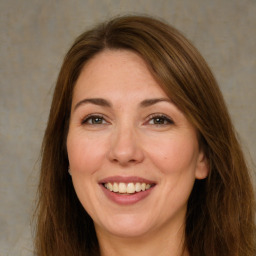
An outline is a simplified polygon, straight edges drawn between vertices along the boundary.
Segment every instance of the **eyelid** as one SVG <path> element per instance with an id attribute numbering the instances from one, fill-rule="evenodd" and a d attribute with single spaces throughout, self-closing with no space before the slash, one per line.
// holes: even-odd
<path id="1" fill-rule="evenodd" d="M 167 121 L 169 123 L 167 124 L 154 124 L 157 125 L 169 125 L 174 124 L 174 122 L 172 118 L 165 114 L 161 113 L 152 113 L 154 114 L 150 114 L 146 119 L 146 122 L 144 123 L 147 123 L 151 121 L 152 119 L 157 118 L 161 118 Z"/>
<path id="2" fill-rule="evenodd" d="M 106 120 L 107 118 L 102 114 L 96 113 L 92 113 L 87 115 L 83 118 L 82 117 L 81 124 L 84 125 L 86 124 L 91 125 L 102 125 L 100 124 L 90 124 L 86 123 L 89 119 L 94 118 L 100 118 L 107 123 L 110 123 Z"/>

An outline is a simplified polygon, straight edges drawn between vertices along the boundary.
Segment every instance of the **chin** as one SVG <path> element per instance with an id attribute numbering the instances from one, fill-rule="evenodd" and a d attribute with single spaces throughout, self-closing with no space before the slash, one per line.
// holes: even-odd
<path id="1" fill-rule="evenodd" d="M 152 228 L 152 222 L 147 220 L 146 220 L 144 216 L 140 217 L 139 217 L 135 214 L 120 214 L 113 217 L 108 220 L 106 220 L 101 224 L 99 225 L 95 224 L 96 230 L 97 233 L 97 229 L 99 230 L 103 229 L 104 230 L 111 235 L 126 238 L 142 237 L 149 232 Z"/>

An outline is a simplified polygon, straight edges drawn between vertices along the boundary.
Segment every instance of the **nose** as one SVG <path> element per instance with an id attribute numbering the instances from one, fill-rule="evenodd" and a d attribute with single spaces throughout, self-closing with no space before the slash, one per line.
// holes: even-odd
<path id="1" fill-rule="evenodd" d="M 139 142 L 138 134 L 136 134 L 136 132 L 133 128 L 129 127 L 117 127 L 113 133 L 111 137 L 110 148 L 109 147 L 108 157 L 111 162 L 117 163 L 123 166 L 126 166 L 142 162 L 144 158 L 144 155 L 143 150 Z"/>

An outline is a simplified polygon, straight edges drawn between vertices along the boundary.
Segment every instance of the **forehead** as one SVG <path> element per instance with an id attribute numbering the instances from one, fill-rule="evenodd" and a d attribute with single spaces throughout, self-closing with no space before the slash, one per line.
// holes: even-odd
<path id="1" fill-rule="evenodd" d="M 145 61 L 137 54 L 131 51 L 125 50 L 106 50 L 94 56 L 94 57 L 86 63 L 77 81 L 74 91 L 74 100 L 85 95 L 88 97 L 92 97 L 99 96 L 103 97 L 111 94 L 112 97 L 119 94 L 119 97 L 124 97 L 129 96 L 126 94 L 132 95 L 132 97 L 138 96 L 138 91 L 141 95 L 143 92 L 145 97 L 150 96 L 167 97 L 150 71 Z"/>

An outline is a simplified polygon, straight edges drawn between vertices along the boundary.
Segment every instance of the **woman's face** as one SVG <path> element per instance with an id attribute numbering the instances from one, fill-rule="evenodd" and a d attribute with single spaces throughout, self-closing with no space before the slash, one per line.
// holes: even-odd
<path id="1" fill-rule="evenodd" d="M 170 100 L 150 73 L 143 59 L 133 52 L 124 50 L 106 50 L 97 55 L 86 64 L 81 73 L 74 90 L 69 131 L 67 139 L 67 148 L 73 184 L 79 200 L 93 220 L 98 234 L 110 234 L 125 237 L 137 237 L 152 234 L 163 231 L 178 230 L 184 224 L 187 202 L 196 178 L 201 179 L 207 176 L 207 165 L 203 153 L 199 149 L 196 131 L 188 121 L 182 112 Z"/>

